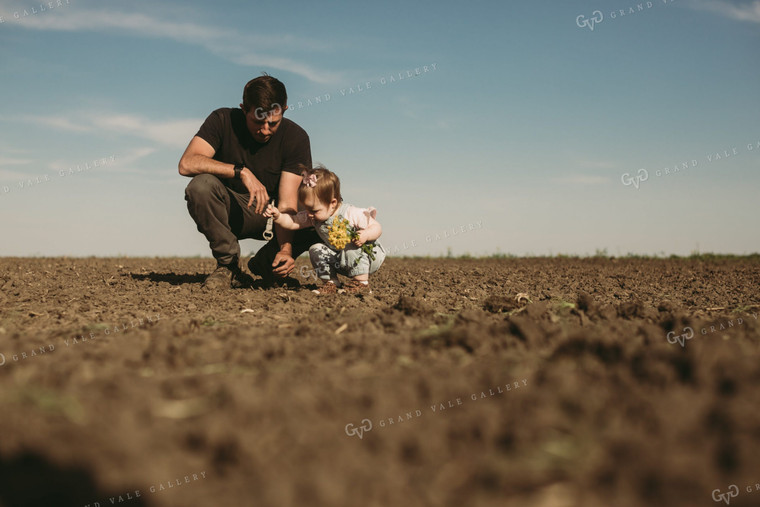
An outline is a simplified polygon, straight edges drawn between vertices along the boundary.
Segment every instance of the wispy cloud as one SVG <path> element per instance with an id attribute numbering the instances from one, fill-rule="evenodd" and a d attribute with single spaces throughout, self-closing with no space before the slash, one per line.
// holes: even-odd
<path id="1" fill-rule="evenodd" d="M 30 115 L 12 118 L 12 120 L 44 126 L 63 131 L 76 133 L 87 132 L 112 132 L 152 141 L 159 144 L 175 148 L 185 147 L 203 122 L 202 118 L 157 121 L 133 114 L 106 114 L 102 113 L 76 114 L 61 116 L 40 116 Z"/>
<path id="2" fill-rule="evenodd" d="M 8 185 L 16 181 L 23 181 L 31 177 L 36 176 L 26 173 L 0 168 L 0 193 L 2 193 L 3 187 Z"/>
<path id="3" fill-rule="evenodd" d="M 154 141 L 172 147 L 185 147 L 202 123 L 204 119 L 187 119 L 164 121 L 154 121 L 136 115 L 123 114 L 119 115 L 96 115 L 88 118 L 95 128 L 134 136 Z"/>
<path id="4" fill-rule="evenodd" d="M 609 178 L 598 176 L 592 176 L 581 174 L 574 174 L 562 177 L 551 178 L 551 181 L 555 183 L 565 184 L 586 185 L 597 185 L 609 183 Z"/>
<path id="5" fill-rule="evenodd" d="M 131 152 L 121 156 L 118 159 L 118 163 L 121 165 L 129 165 L 134 163 L 141 159 L 153 154 L 157 152 L 156 148 L 148 147 L 142 147 L 131 151 Z"/>
<path id="6" fill-rule="evenodd" d="M 43 15 L 35 15 L 22 18 L 17 25 L 30 29 L 49 31 L 89 31 L 111 33 L 124 33 L 143 37 L 162 38 L 202 47 L 221 58 L 243 66 L 266 67 L 298 74 L 313 82 L 323 84 L 334 84 L 342 81 L 342 74 L 316 68 L 306 63 L 282 55 L 282 51 L 293 50 L 300 51 L 326 49 L 324 41 L 311 40 L 286 34 L 272 34 L 254 35 L 240 32 L 224 27 L 209 26 L 187 21 L 170 21 L 143 14 L 91 9 L 78 6 Z M 15 10 L 11 4 L 8 9 Z"/>
<path id="7" fill-rule="evenodd" d="M 87 126 L 72 122 L 70 118 L 57 116 L 28 116 L 20 119 L 24 121 L 38 125 L 71 132 L 85 132 L 93 130 Z"/>
<path id="8" fill-rule="evenodd" d="M 90 164 L 85 170 L 87 174 L 118 173 L 138 174 L 155 184 L 157 176 L 165 175 L 166 171 L 157 171 L 149 165 L 143 165 L 141 160 L 159 151 L 155 148 L 146 146 L 133 149 L 117 155 L 108 155 L 101 152 L 97 158 L 68 160 L 58 159 L 46 162 L 38 160 L 19 160 L 25 164 L 33 162 L 35 164 L 24 169 L 32 172 L 24 172 L 9 170 L 2 166 L 2 162 L 8 160 L 15 161 L 15 159 L 8 159 L 0 158 L 0 196 L 19 189 L 28 188 L 45 183 L 59 180 L 59 176 L 66 176 L 69 169 L 76 168 L 76 174 L 80 174 L 80 168 Z M 40 168 L 47 169 L 53 173 L 39 172 Z"/>
<path id="9" fill-rule="evenodd" d="M 575 166 L 581 169 L 602 170 L 606 170 L 615 169 L 619 167 L 619 165 L 612 161 L 606 160 L 595 160 L 583 159 L 575 162 Z"/>
<path id="10" fill-rule="evenodd" d="M 140 147 L 119 155 L 114 155 L 114 163 L 105 166 L 109 172 L 133 173 L 137 172 L 142 173 L 151 172 L 144 169 L 138 169 L 131 166 L 140 160 L 158 151 L 154 148 L 150 147 Z M 61 170 L 66 170 L 74 165 L 69 161 L 59 160 L 50 161 L 47 167 L 51 170 L 57 172 Z M 83 163 L 81 161 L 76 163 Z"/>
<path id="11" fill-rule="evenodd" d="M 21 180 L 30 176 L 28 174 L 11 169 L 11 167 L 26 166 L 36 161 L 34 159 L 25 157 L 24 158 L 11 156 L 0 156 L 0 181 Z M 1 151 L 8 153 L 19 152 L 19 150 L 3 149 Z"/>
<path id="12" fill-rule="evenodd" d="M 306 64 L 287 58 L 271 56 L 266 56 L 256 53 L 247 53 L 232 56 L 227 58 L 232 62 L 243 66 L 254 67 L 269 67 L 294 73 L 305 77 L 311 81 L 322 84 L 334 84 L 339 82 L 344 78 L 338 73 L 329 73 L 318 70 Z M 211 50 L 218 54 L 223 54 L 232 48 L 217 51 Z M 236 52 L 240 50 L 236 48 L 230 52 Z"/>
<path id="13" fill-rule="evenodd" d="M 693 8 L 715 12 L 729 18 L 747 22 L 760 23 L 760 0 L 754 0 L 750 2 L 746 2 L 726 0 L 693 0 L 688 4 Z"/>
<path id="14" fill-rule="evenodd" d="M 27 178 L 28 174 L 10 168 L 21 166 L 22 170 L 31 164 L 35 162 L 35 159 L 29 156 L 30 152 L 5 145 L 0 145 L 0 171 L 0 181 L 21 180 Z M 3 185 L 0 185 L 0 190 L 2 190 Z"/>
<path id="15" fill-rule="evenodd" d="M 2 157 L 0 155 L 0 167 L 23 165 L 29 164 L 34 161 L 32 159 L 24 158 Z"/>

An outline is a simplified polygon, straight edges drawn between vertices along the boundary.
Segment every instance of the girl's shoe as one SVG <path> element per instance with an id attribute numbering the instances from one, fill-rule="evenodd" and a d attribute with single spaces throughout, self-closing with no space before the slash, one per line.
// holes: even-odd
<path id="1" fill-rule="evenodd" d="M 352 280 L 344 284 L 342 291 L 348 294 L 373 294 L 368 283 L 363 283 L 357 280 Z"/>
<path id="2" fill-rule="evenodd" d="M 312 290 L 312 292 L 319 295 L 330 294 L 334 294 L 338 293 L 338 289 L 335 283 L 329 281 L 324 283 L 319 289 Z"/>

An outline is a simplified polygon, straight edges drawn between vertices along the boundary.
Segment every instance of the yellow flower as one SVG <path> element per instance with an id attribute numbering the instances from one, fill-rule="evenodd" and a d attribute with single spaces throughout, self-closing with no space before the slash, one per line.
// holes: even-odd
<path id="1" fill-rule="evenodd" d="M 331 245 L 338 250 L 342 250 L 351 242 L 359 238 L 359 232 L 349 225 L 349 221 L 341 216 L 336 216 L 328 228 L 328 240 Z M 361 249 L 373 260 L 375 259 L 374 250 L 374 244 L 371 242 L 367 242 L 362 245 Z M 355 260 L 358 264 L 359 259 Z"/>
<path id="2" fill-rule="evenodd" d="M 349 242 L 351 242 L 355 233 L 350 229 L 348 220 L 341 217 L 336 217 L 328 228 L 328 238 L 331 245 L 338 250 L 344 249 Z"/>

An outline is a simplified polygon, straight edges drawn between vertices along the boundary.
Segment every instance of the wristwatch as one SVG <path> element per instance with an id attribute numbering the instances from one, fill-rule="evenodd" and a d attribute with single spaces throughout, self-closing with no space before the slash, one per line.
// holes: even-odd
<path id="1" fill-rule="evenodd" d="M 234 167 L 234 178 L 236 179 L 240 179 L 242 168 L 243 170 L 244 166 L 243 164 L 236 164 Z"/>

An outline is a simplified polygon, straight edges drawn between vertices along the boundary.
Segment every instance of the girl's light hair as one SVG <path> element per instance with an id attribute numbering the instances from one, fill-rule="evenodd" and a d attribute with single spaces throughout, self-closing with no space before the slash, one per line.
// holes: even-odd
<path id="1" fill-rule="evenodd" d="M 321 165 L 311 168 L 304 165 L 298 165 L 305 180 L 314 176 L 316 179 L 316 183 L 313 187 L 302 182 L 299 188 L 298 195 L 299 201 L 304 202 L 306 197 L 313 194 L 321 203 L 329 204 L 333 198 L 337 200 L 339 204 L 342 203 L 342 197 L 340 191 L 340 180 L 335 174 Z"/>

